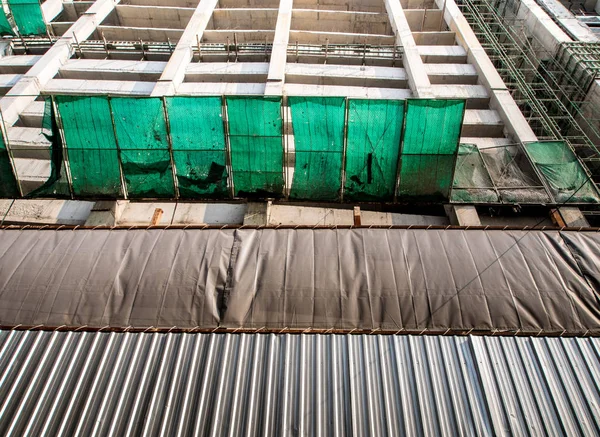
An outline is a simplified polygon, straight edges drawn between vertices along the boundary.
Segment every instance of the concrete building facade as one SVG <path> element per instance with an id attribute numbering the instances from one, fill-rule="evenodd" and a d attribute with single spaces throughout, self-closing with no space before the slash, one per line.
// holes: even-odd
<path id="1" fill-rule="evenodd" d="M 49 140 L 43 135 L 45 100 L 56 96 L 167 97 L 178 96 L 278 96 L 282 98 L 284 157 L 284 170 L 289 191 L 294 170 L 294 131 L 288 97 L 338 97 L 375 100 L 458 99 L 466 103 L 459 142 L 488 154 L 486 166 L 495 161 L 500 149 L 553 138 L 538 136 L 505 82 L 455 0 L 425 1 L 376 0 L 364 1 L 337 0 L 239 1 L 212 0 L 165 2 L 150 0 L 71 2 L 49 0 L 40 4 L 48 34 L 6 38 L 0 68 L 2 94 L 0 106 L 13 167 L 24 198 L 1 201 L 4 223 L 116 225 L 145 224 L 354 224 L 354 207 L 362 208 L 362 224 L 511 224 L 515 225 L 550 224 L 556 219 L 553 208 L 567 206 L 554 199 L 491 201 L 488 209 L 485 201 L 453 202 L 451 197 L 440 203 L 422 208 L 409 204 L 362 204 L 346 201 L 338 204 L 290 203 L 287 198 L 278 200 L 258 199 L 258 204 L 248 204 L 244 196 L 234 196 L 233 203 L 221 198 L 219 203 L 194 203 L 172 200 L 146 199 L 142 203 L 126 198 L 98 202 L 94 199 L 27 199 L 27 195 L 45 183 L 52 171 Z M 553 189 L 527 157 L 508 151 L 519 170 L 536 180 L 521 184 Z M 532 28 L 561 38 L 553 21 L 543 18 L 538 5 L 533 12 L 541 17 Z M 558 223 L 576 226 L 587 224 L 584 215 L 575 212 L 575 221 L 566 212 Z M 502 192 L 502 181 L 494 181 L 494 190 Z M 163 211 L 155 223 L 151 220 L 157 210 Z M 499 175 L 508 170 L 500 164 Z"/>

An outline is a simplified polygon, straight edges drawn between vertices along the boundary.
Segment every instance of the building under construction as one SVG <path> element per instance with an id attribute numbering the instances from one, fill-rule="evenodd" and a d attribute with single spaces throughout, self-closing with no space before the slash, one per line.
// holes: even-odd
<path id="1" fill-rule="evenodd" d="M 192 435 L 396 436 L 405 435 L 600 435 L 600 123 L 600 2 L 537 0 L 3 0 L 0 19 L 0 434 L 9 436 Z"/>

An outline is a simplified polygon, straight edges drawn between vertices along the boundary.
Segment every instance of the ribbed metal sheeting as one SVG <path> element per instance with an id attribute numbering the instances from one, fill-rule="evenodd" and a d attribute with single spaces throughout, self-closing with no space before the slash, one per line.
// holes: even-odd
<path id="1" fill-rule="evenodd" d="M 351 335 L 102 333 L 64 332 L 0 331 L 0 433 L 5 435 L 38 436 L 160 435 L 165 436 L 263 436 L 286 435 L 298 436 L 537 435 L 598 435 L 600 424 L 600 339 L 591 338 L 474 337 Z"/>

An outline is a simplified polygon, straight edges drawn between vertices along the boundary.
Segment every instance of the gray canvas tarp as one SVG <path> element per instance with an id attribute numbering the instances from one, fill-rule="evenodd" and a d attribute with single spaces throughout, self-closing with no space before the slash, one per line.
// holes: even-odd
<path id="1" fill-rule="evenodd" d="M 0 230 L 0 326 L 136 327 L 199 329 L 228 328 L 279 330 L 287 329 L 415 331 L 485 331 L 504 330 L 523 333 L 600 333 L 600 234 L 550 231 L 348 229 L 210 230 Z"/>

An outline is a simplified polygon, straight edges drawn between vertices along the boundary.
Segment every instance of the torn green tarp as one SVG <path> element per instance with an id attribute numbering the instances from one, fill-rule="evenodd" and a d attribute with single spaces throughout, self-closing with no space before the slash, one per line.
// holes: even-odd
<path id="1" fill-rule="evenodd" d="M 463 203 L 494 202 L 499 202 L 499 198 L 494 188 L 494 185 L 476 145 L 470 144 L 460 144 L 456 164 L 451 198 L 452 202 Z"/>
<path id="2" fill-rule="evenodd" d="M 6 13 L 3 7 L 1 7 L 0 10 L 0 36 L 15 36 L 12 26 L 9 21 L 6 15 Z"/>
<path id="3" fill-rule="evenodd" d="M 47 30 L 46 25 L 39 0 L 8 0 L 9 7 L 20 34 L 24 36 L 35 35 L 47 35 Z"/>
<path id="4" fill-rule="evenodd" d="M 402 143 L 400 181 L 398 193 L 398 199 L 413 199 L 432 201 L 444 200 L 449 197 L 465 106 L 464 100 L 447 100 L 409 99 L 407 103 L 405 129 Z"/>
<path id="5" fill-rule="evenodd" d="M 175 198 L 175 193 L 171 160 L 163 102 L 161 98 L 134 98 L 116 97 L 110 99 L 110 105 L 112 109 L 118 146 L 120 151 L 121 164 L 129 198 Z"/>
<path id="6" fill-rule="evenodd" d="M 598 192 L 594 184 L 588 176 L 578 159 L 566 143 L 561 141 L 550 141 L 548 142 L 533 142 L 524 144 L 525 149 L 538 169 L 548 182 L 551 191 L 554 196 L 556 203 L 599 203 L 600 199 Z"/>
<path id="7" fill-rule="evenodd" d="M 6 143 L 4 138 L 4 134 L 0 131 L 0 197 L 7 198 L 13 198 L 20 197 L 20 193 L 17 179 L 14 172 L 10 154 L 6 147 Z"/>
<path id="8" fill-rule="evenodd" d="M 123 196 L 119 160 L 108 97 L 103 96 L 55 96 L 64 132 L 66 150 L 73 187 L 74 196 L 87 197 L 107 197 L 114 198 Z"/>
<path id="9" fill-rule="evenodd" d="M 185 198 L 222 198 L 228 196 L 226 161 L 226 145 L 222 113 L 222 97 L 168 97 L 166 101 L 167 111 L 169 120 L 173 154 L 180 197 Z"/>
<path id="10" fill-rule="evenodd" d="M 342 166 L 344 143 L 344 128 L 346 104 L 346 99 L 342 97 L 289 97 L 288 101 L 290 106 L 294 133 L 294 143 L 295 163 L 293 179 L 289 198 L 298 199 L 334 201 L 340 199 Z"/>
<path id="11" fill-rule="evenodd" d="M 284 182 L 283 175 L 283 153 L 282 136 L 281 97 L 258 97 L 236 96 L 226 98 L 229 127 L 229 138 L 231 153 L 231 164 L 233 181 L 236 197 L 258 196 L 263 197 L 282 197 Z"/>
<path id="12" fill-rule="evenodd" d="M 392 201 L 394 194 L 397 176 L 398 160 L 404 115 L 404 101 L 380 100 L 360 100 L 350 99 L 348 113 L 348 124 L 344 200 L 369 201 Z"/>
<path id="13" fill-rule="evenodd" d="M 42 124 L 42 133 L 47 140 L 50 141 L 50 176 L 41 186 L 28 193 L 26 197 L 36 198 L 39 197 L 63 198 L 71 196 L 68 182 L 64 168 L 64 159 L 63 145 L 57 122 L 57 117 L 51 99 L 47 98 L 45 102 L 44 113 Z"/>

